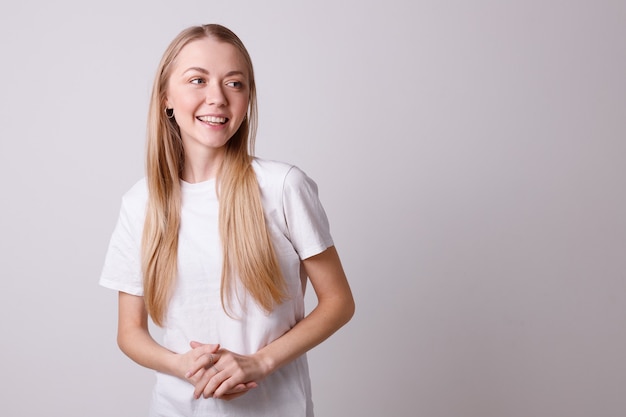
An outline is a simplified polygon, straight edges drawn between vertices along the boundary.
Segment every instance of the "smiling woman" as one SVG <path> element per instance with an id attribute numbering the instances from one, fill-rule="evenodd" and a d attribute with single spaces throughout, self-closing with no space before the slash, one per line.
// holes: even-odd
<path id="1" fill-rule="evenodd" d="M 118 343 L 123 352 L 139 364 L 158 371 L 150 416 L 313 416 L 313 410 L 306 352 L 330 336 L 350 319 L 355 309 L 352 295 L 329 231 L 328 221 L 317 194 L 316 184 L 295 166 L 253 158 L 257 111 L 254 75 L 250 57 L 238 37 L 223 26 L 207 25 L 185 29 L 171 44 L 163 55 L 154 84 L 149 113 L 146 179 L 140 181 L 124 196 L 119 220 L 110 242 L 100 284 L 119 292 Z M 319 301 L 312 313 L 304 315 L 304 292 L 308 277 Z M 163 346 L 152 338 L 148 327 L 148 317 L 164 328 Z"/>
<path id="2" fill-rule="evenodd" d="M 179 54 L 174 64 L 167 90 L 166 106 L 172 110 L 174 119 L 179 127 L 185 155 L 194 155 L 194 159 L 202 161 L 192 167 L 188 156 L 188 162 L 184 167 L 183 179 L 190 182 L 199 182 L 212 177 L 217 173 L 203 170 L 209 168 L 215 169 L 223 155 L 224 146 L 237 130 L 246 116 L 250 91 L 247 65 L 241 54 L 233 45 L 210 38 L 204 38 L 189 43 Z M 214 57 L 221 57 L 217 61 Z"/>

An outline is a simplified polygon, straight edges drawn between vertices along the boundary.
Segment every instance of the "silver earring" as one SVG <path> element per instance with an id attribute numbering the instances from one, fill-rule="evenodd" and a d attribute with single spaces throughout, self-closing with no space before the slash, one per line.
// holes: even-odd
<path id="1" fill-rule="evenodd" d="M 167 108 L 167 106 L 164 110 L 166 115 L 168 119 L 172 119 L 174 116 L 174 109 L 172 108 Z"/>

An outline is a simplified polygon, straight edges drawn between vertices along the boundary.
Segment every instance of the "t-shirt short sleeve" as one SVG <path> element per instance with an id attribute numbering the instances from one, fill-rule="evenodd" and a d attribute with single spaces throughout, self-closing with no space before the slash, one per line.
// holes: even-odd
<path id="1" fill-rule="evenodd" d="M 140 259 L 141 237 L 145 215 L 145 204 L 126 194 L 123 199 L 118 220 L 111 238 L 105 259 L 104 266 L 98 283 L 104 287 L 138 296 L 143 296 L 143 288 Z"/>
<path id="2" fill-rule="evenodd" d="M 286 175 L 283 190 L 283 207 L 289 238 L 300 259 L 305 259 L 320 253 L 333 245 L 328 219 L 318 196 L 318 189 L 316 183 L 297 167 L 293 166 Z"/>

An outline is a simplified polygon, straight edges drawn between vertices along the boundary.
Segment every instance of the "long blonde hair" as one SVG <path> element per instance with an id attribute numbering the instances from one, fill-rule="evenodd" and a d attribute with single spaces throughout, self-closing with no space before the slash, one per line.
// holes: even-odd
<path id="1" fill-rule="evenodd" d="M 175 120 L 167 117 L 164 111 L 167 88 L 174 61 L 182 49 L 192 41 L 208 37 L 233 45 L 240 51 L 248 69 L 250 93 L 247 114 L 238 130 L 227 143 L 224 159 L 218 173 L 219 227 L 223 251 L 223 264 L 221 280 L 221 299 L 224 310 L 228 313 L 237 277 L 247 291 L 264 310 L 269 311 L 286 299 L 285 283 L 280 268 L 265 222 L 258 183 L 251 165 L 257 124 L 257 112 L 256 91 L 252 64 L 249 54 L 240 39 L 230 30 L 220 25 L 211 24 L 187 28 L 174 39 L 164 53 L 155 76 L 148 116 L 146 174 L 149 194 L 142 243 L 142 266 L 145 304 L 148 312 L 157 325 L 162 326 L 177 274 L 177 256 L 181 209 L 181 176 L 185 159 L 180 130 Z"/>

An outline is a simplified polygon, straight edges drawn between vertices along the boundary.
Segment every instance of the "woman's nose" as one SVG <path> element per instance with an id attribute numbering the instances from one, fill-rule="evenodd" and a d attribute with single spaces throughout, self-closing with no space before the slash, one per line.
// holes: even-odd
<path id="1" fill-rule="evenodd" d="M 206 103 L 210 105 L 222 106 L 227 104 L 227 100 L 225 95 L 220 84 L 216 83 L 210 83 L 207 88 Z"/>

